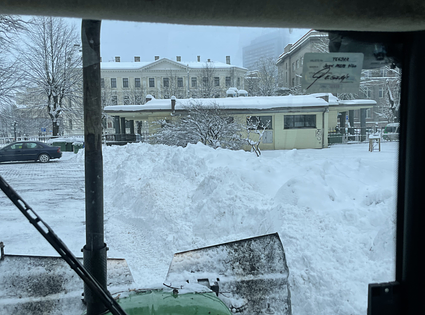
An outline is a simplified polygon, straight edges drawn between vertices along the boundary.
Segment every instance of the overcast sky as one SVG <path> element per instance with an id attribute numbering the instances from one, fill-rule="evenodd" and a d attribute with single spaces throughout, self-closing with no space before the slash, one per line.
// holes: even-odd
<path id="1" fill-rule="evenodd" d="M 225 62 L 225 56 L 231 56 L 231 63 L 242 67 L 242 47 L 248 45 L 251 41 L 259 36 L 273 32 L 278 29 L 262 28 L 229 27 L 173 25 L 169 24 L 109 21 L 102 21 L 101 30 L 101 55 L 103 61 L 112 61 L 115 56 L 120 56 L 122 61 L 133 61 L 134 56 L 140 56 L 142 61 L 154 61 L 154 56 L 166 57 L 175 60 L 175 56 L 182 56 L 182 61 L 196 61 L 197 56 L 201 56 L 201 60 L 210 59 L 216 61 Z M 289 42 L 293 43 L 309 30 L 294 29 L 294 30 L 285 29 L 284 33 L 288 34 Z M 77 27 L 81 27 L 81 21 L 76 21 Z"/>

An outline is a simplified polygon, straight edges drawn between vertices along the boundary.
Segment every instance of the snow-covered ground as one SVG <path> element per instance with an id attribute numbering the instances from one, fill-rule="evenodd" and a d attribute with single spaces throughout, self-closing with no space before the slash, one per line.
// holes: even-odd
<path id="1" fill-rule="evenodd" d="M 368 283 L 394 281 L 396 179 L 398 143 L 382 143 L 382 151 L 368 152 L 368 144 L 336 145 L 328 149 L 316 150 L 266 151 L 259 159 L 254 154 L 242 151 L 214 150 L 199 144 L 181 148 L 137 143 L 125 147 L 104 147 L 105 234 L 109 257 L 124 257 L 127 261 L 139 287 L 156 286 L 164 281 L 172 256 L 176 252 L 278 231 L 284 247 L 290 273 L 293 314 L 366 314 Z M 4 163 L 0 165 L 0 172 L 11 185 L 56 232 L 78 257 L 85 242 L 84 229 L 84 153 L 82 149 L 78 154 L 64 152 L 63 159 L 46 164 L 34 163 Z M 0 199 L 0 241 L 4 241 L 6 253 L 53 255 L 54 251 L 3 195 Z"/>

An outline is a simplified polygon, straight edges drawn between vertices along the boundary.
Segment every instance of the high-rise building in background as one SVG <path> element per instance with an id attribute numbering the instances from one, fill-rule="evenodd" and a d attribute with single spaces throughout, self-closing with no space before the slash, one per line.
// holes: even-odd
<path id="1" fill-rule="evenodd" d="M 243 67 L 249 70 L 257 70 L 257 65 L 258 61 L 262 58 L 272 58 L 277 59 L 284 49 L 284 48 L 289 42 L 289 32 L 286 30 L 280 30 L 258 37 L 251 41 L 249 45 L 243 47 Z"/>

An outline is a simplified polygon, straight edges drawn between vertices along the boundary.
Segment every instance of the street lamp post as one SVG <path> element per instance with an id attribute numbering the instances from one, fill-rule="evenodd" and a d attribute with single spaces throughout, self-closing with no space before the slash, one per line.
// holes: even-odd
<path id="1" fill-rule="evenodd" d="M 13 122 L 14 134 L 14 141 L 17 141 L 16 134 L 17 122 L 15 121 Z"/>

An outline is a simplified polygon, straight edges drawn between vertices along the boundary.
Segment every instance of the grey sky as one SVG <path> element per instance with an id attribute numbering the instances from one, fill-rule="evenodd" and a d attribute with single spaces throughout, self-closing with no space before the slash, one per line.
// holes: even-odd
<path id="1" fill-rule="evenodd" d="M 122 61 L 133 61 L 133 56 L 140 56 L 142 61 L 154 61 L 154 56 L 166 57 L 175 60 L 175 56 L 182 56 L 182 61 L 195 61 L 197 56 L 201 56 L 201 60 L 210 60 L 225 62 L 225 56 L 230 55 L 232 64 L 242 66 L 242 47 L 248 44 L 257 37 L 276 31 L 278 29 L 261 28 L 222 27 L 210 26 L 195 26 L 163 24 L 110 21 L 102 21 L 101 32 L 101 55 L 103 61 L 112 61 L 115 56 L 120 56 Z M 294 42 L 309 30 L 294 29 L 290 35 L 290 43 Z M 289 33 L 289 28 L 284 31 Z"/>

